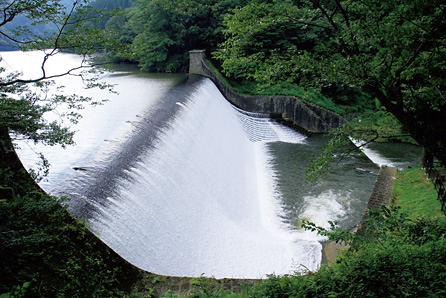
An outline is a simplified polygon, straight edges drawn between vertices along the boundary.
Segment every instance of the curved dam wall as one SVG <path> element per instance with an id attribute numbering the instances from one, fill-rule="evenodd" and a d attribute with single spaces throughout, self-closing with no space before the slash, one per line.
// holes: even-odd
<path id="1" fill-rule="evenodd" d="M 325 133 L 334 128 L 341 126 L 347 122 L 343 117 L 326 109 L 310 103 L 293 96 L 244 96 L 239 94 L 223 83 L 221 79 L 210 69 L 206 62 L 205 50 L 194 50 L 190 52 L 190 62 L 189 73 L 201 75 L 211 79 L 228 101 L 240 108 L 249 112 L 270 113 L 275 118 L 281 118 L 292 123 L 298 129 L 308 134 L 317 133 Z"/>

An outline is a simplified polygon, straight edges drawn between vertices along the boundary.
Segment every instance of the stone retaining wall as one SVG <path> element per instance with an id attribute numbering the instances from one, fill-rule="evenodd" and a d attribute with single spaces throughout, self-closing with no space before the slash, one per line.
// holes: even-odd
<path id="1" fill-rule="evenodd" d="M 300 130 L 307 133 L 325 133 L 346 123 L 346 120 L 341 116 L 326 109 L 310 103 L 293 96 L 244 96 L 237 93 L 221 81 L 221 80 L 210 68 L 206 62 L 204 50 L 195 50 L 190 52 L 190 62 L 189 73 L 201 75 L 211 79 L 228 101 L 240 108 L 246 111 L 253 112 L 279 114 L 284 120 L 288 120 Z"/>
<path id="2" fill-rule="evenodd" d="M 396 178 L 397 172 L 397 168 L 388 166 L 381 166 L 379 173 L 370 197 L 368 202 L 360 224 L 357 233 L 363 233 L 364 229 L 365 229 L 364 222 L 368 217 L 368 211 L 374 209 L 378 209 L 382 206 L 389 207 L 392 195 L 393 188 L 394 182 Z"/>
<path id="3" fill-rule="evenodd" d="M 155 297 L 168 297 L 178 295 L 183 295 L 187 296 L 198 297 L 200 292 L 221 292 L 226 291 L 235 293 L 239 293 L 246 287 L 252 287 L 255 283 L 263 281 L 259 279 L 236 279 L 230 278 L 220 279 L 201 277 L 180 277 L 164 276 L 147 273 L 137 288 L 136 287 L 137 292 L 144 296 Z"/>

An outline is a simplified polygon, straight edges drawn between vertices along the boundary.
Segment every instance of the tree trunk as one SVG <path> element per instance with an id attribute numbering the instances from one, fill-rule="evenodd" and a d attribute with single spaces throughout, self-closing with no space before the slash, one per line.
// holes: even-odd
<path id="1" fill-rule="evenodd" d="M 379 85 L 374 86 L 367 86 L 370 93 L 376 96 L 381 103 L 389 112 L 393 114 L 396 118 L 414 139 L 429 153 L 442 163 L 443 166 L 446 166 L 446 111 L 435 111 L 426 108 L 417 110 L 411 113 L 407 112 L 401 104 L 394 103 L 390 97 L 382 92 Z"/>
<path id="2" fill-rule="evenodd" d="M 36 191 L 43 192 L 43 191 L 29 174 L 24 167 L 15 151 L 12 141 L 6 128 L 0 128 L 0 187 L 5 188 L 11 188 L 15 195 L 22 195 L 31 191 Z"/>

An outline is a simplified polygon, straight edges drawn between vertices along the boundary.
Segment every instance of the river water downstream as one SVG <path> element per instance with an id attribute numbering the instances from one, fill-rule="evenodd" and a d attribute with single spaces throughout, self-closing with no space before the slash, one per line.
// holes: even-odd
<path id="1" fill-rule="evenodd" d="M 311 158 L 326 140 L 323 136 L 308 137 L 261 116 L 244 113 L 231 106 L 209 79 L 194 76 L 166 74 L 143 74 L 131 66 L 115 66 L 115 72 L 103 74 L 103 80 L 116 85 L 117 95 L 95 90 L 83 90 L 81 81 L 75 77 L 63 77 L 57 82 L 66 86 L 66 93 L 76 93 L 91 96 L 96 99 L 109 98 L 109 102 L 95 108 L 87 107 L 82 111 L 84 117 L 73 129 L 78 131 L 75 137 L 76 145 L 67 148 L 49 147 L 18 141 L 18 154 L 27 168 L 36 167 L 36 152 L 42 152 L 51 164 L 49 176 L 39 184 L 49 193 L 68 196 L 70 211 L 73 215 L 87 220 L 91 230 L 116 252 L 136 266 L 155 273 L 178 276 L 203 276 L 246 278 L 262 278 L 269 274 L 288 274 L 296 271 L 317 270 L 321 261 L 321 237 L 299 228 L 302 218 L 326 227 L 329 220 L 337 220 L 343 228 L 351 228 L 358 224 L 374 184 L 378 170 L 378 166 L 363 154 L 344 159 L 328 176 L 311 185 L 304 184 L 305 170 Z M 29 70 L 38 67 L 41 55 L 37 53 L 2 52 L 2 65 L 10 70 Z M 394 152 L 386 157 L 386 149 L 369 148 L 367 156 L 385 158 L 401 167 L 417 161 L 418 148 L 407 146 L 395 151 L 406 152 L 396 157 Z M 79 57 L 62 53 L 50 67 L 55 70 L 79 63 Z M 51 114 L 47 119 L 58 119 L 58 114 Z"/>

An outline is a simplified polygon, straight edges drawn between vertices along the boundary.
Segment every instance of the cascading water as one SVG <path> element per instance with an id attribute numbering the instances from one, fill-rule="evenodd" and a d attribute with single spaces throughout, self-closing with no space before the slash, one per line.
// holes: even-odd
<path id="1" fill-rule="evenodd" d="M 269 119 L 261 119 L 242 114 L 229 105 L 212 83 L 207 79 L 198 81 L 196 89 L 183 102 L 176 102 L 180 109 L 130 168 L 126 171 L 124 179 L 118 179 L 111 194 L 93 208 L 99 211 L 90 220 L 92 228 L 107 244 L 132 263 L 144 269 L 161 274 L 184 276 L 201 276 L 259 278 L 269 273 L 286 274 L 299 269 L 298 265 L 302 264 L 311 270 L 316 270 L 320 261 L 320 244 L 316 241 L 299 240 L 299 234 L 284 228 L 278 216 L 280 210 L 271 167 L 268 166 L 270 157 L 264 143 L 268 141 L 283 141 L 279 135 L 285 135 L 288 141 L 299 143 L 304 141 L 305 137 L 285 127 L 277 126 Z M 257 122 L 255 126 L 249 125 L 253 121 Z"/>
<path id="2" fill-rule="evenodd" d="M 351 141 L 373 162 L 379 167 L 384 166 L 388 166 L 395 167 L 401 170 L 402 169 L 408 166 L 419 163 L 421 156 L 422 147 L 409 144 L 401 143 L 394 143 L 391 147 L 385 143 L 371 143 L 367 144 L 363 141 L 351 139 Z"/>
<path id="3" fill-rule="evenodd" d="M 258 278 L 270 274 L 287 274 L 305 268 L 316 271 L 321 261 L 321 238 L 313 233 L 300 230 L 298 225 L 303 218 L 325 227 L 330 220 L 338 220 L 343 227 L 350 228 L 358 224 L 375 180 L 376 168 L 369 160 L 361 156 L 355 156 L 344 159 L 331 174 L 312 185 L 304 184 L 305 170 L 311 157 L 325 141 L 321 135 L 308 138 L 261 115 L 243 112 L 231 106 L 209 80 L 192 77 L 185 83 L 185 76 L 143 74 L 125 69 L 115 74 L 107 74 L 104 78 L 108 83 L 115 84 L 119 95 L 109 95 L 110 101 L 103 106 L 82 111 L 84 118 L 77 127 L 76 146 L 64 150 L 18 142 L 21 149 L 18 153 L 27 168 L 33 165 L 29 147 L 44 153 L 52 165 L 49 177 L 39 185 L 56 196 L 63 194 L 70 197 L 70 213 L 87 219 L 92 230 L 108 245 L 133 264 L 149 271 L 166 275 Z M 1 53 L 4 62 L 14 69 L 24 61 L 40 61 L 35 52 L 25 53 Z M 63 83 L 72 92 L 81 93 L 81 83 L 70 78 Z M 80 58 L 74 55 L 62 54 L 56 66 L 68 65 L 66 60 L 76 63 Z M 89 90 L 84 96 L 103 97 Z"/>

